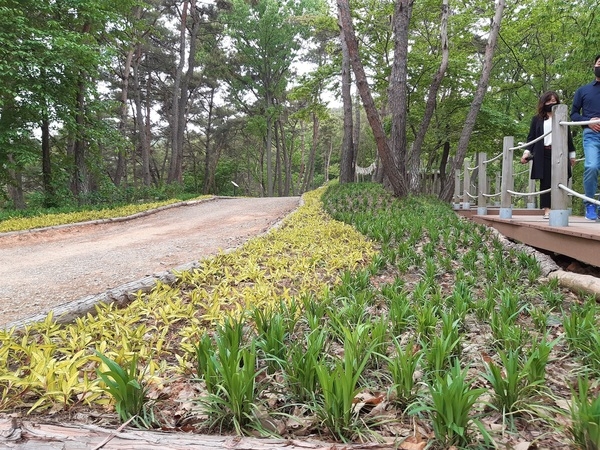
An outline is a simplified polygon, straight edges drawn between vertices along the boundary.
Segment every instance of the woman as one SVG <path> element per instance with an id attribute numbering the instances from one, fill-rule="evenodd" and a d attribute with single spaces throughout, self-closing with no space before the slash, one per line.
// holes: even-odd
<path id="1" fill-rule="evenodd" d="M 529 160 L 533 159 L 530 178 L 540 180 L 540 191 L 546 190 L 551 188 L 551 171 L 552 165 L 551 156 L 552 134 L 550 133 L 542 139 L 531 145 L 526 148 L 521 159 L 521 163 L 526 164 Z M 530 142 L 552 130 L 552 107 L 560 102 L 558 94 L 553 91 L 546 91 L 539 99 L 537 107 L 537 114 L 532 118 L 529 133 L 526 142 Z M 551 197 L 549 192 L 540 195 L 540 208 L 544 210 L 543 218 L 548 219 L 551 206 Z M 570 164 L 568 170 L 570 178 L 571 175 L 571 167 L 575 162 L 575 150 L 570 131 L 568 132 L 568 145 Z"/>

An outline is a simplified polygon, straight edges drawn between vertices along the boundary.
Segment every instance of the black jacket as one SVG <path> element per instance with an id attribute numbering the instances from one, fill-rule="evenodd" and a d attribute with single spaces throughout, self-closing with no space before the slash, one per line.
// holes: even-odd
<path id="1" fill-rule="evenodd" d="M 545 150 L 544 149 L 544 139 L 542 139 L 537 142 L 527 147 L 530 151 L 533 157 L 533 161 L 531 173 L 531 179 L 542 179 L 551 174 L 543 174 L 543 158 Z M 537 115 L 532 118 L 529 133 L 526 141 L 529 142 L 543 135 L 544 135 L 544 120 Z M 568 132 L 568 152 L 575 152 L 575 146 L 574 146 L 570 130 Z M 568 176 L 571 177 L 571 166 L 567 154 L 568 172 Z"/>

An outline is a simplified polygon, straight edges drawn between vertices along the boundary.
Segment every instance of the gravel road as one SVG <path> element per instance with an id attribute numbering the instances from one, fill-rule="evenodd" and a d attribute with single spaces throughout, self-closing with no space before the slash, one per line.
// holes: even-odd
<path id="1" fill-rule="evenodd" d="M 0 326 L 12 322 L 50 311 L 54 307 L 105 291 L 142 278 L 177 268 L 240 245 L 252 237 L 262 234 L 299 206 L 300 197 L 274 197 L 270 198 L 220 198 L 208 201 L 186 203 L 129 220 L 106 223 L 94 223 L 29 232 L 0 234 Z"/>

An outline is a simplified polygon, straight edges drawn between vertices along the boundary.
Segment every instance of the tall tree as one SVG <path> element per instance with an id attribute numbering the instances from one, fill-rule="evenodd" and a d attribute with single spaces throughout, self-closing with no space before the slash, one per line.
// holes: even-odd
<path id="1" fill-rule="evenodd" d="M 392 187 L 394 194 L 399 197 L 403 197 L 407 192 L 406 182 L 403 176 L 403 171 L 397 158 L 389 144 L 384 130 L 383 125 L 370 90 L 366 74 L 359 55 L 357 38 L 356 37 L 349 9 L 348 0 L 337 0 L 340 22 L 348 50 L 352 67 L 355 75 L 356 84 L 364 106 L 378 149 L 378 153 L 383 163 L 384 171 Z"/>
<path id="2" fill-rule="evenodd" d="M 274 191 L 273 138 L 274 127 L 281 112 L 281 108 L 291 73 L 291 66 L 296 58 L 303 38 L 309 30 L 298 18 L 320 7 L 321 2 L 310 0 L 293 1 L 289 0 L 258 0 L 251 2 L 243 0 L 232 0 L 232 9 L 227 15 L 228 31 L 232 41 L 233 51 L 230 67 L 232 71 L 231 88 L 232 98 L 238 106 L 256 119 L 260 117 L 262 124 L 258 129 L 262 129 L 266 164 L 266 196 L 272 196 Z M 254 105 L 248 105 L 249 97 L 255 100 Z"/>
<path id="3" fill-rule="evenodd" d="M 341 152 L 340 171 L 340 183 L 346 183 L 353 182 L 355 178 L 355 166 L 356 160 L 354 152 L 355 148 L 354 141 L 354 131 L 353 126 L 354 122 L 353 109 L 353 103 L 351 91 L 352 80 L 350 58 L 344 35 L 344 30 L 340 27 L 341 52 L 342 56 L 341 85 L 343 112 L 343 135 Z"/>
<path id="4" fill-rule="evenodd" d="M 450 174 L 454 173 L 456 169 L 462 166 L 466 155 L 469 141 L 480 109 L 487 89 L 492 68 L 493 57 L 495 50 L 505 6 L 505 0 L 497 0 L 495 9 L 495 13 L 490 26 L 489 35 L 486 45 L 484 59 L 479 82 L 473 99 L 457 146 L 456 155 L 450 168 Z M 448 177 L 446 183 L 442 188 L 439 197 L 446 201 L 450 201 L 454 191 L 454 177 Z"/>

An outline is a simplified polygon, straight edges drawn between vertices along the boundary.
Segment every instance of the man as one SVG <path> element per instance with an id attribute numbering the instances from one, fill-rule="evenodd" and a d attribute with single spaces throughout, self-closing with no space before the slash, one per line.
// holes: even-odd
<path id="1" fill-rule="evenodd" d="M 596 191 L 598 186 L 598 176 L 600 169 L 600 122 L 595 124 L 583 125 L 583 144 L 585 160 L 584 166 L 583 183 L 584 193 L 586 197 L 595 198 Z M 600 120 L 600 54 L 595 57 L 593 69 L 595 76 L 595 81 L 580 87 L 576 92 L 574 97 L 570 115 L 573 121 L 583 121 Z M 585 218 L 595 222 L 598 218 L 598 208 L 595 204 L 585 201 Z"/>

